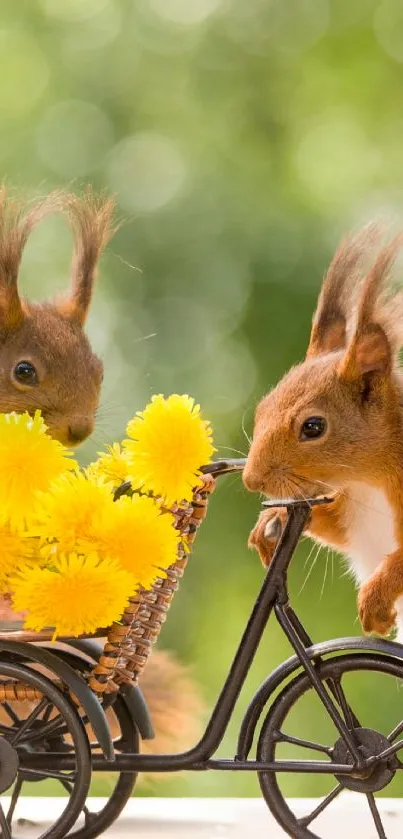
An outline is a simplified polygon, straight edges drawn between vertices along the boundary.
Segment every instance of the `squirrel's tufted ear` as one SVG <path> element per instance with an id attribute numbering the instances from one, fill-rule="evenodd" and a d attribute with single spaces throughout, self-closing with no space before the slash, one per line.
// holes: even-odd
<path id="1" fill-rule="evenodd" d="M 308 358 L 344 348 L 346 344 L 346 326 L 354 296 L 354 288 L 358 286 L 361 264 L 376 240 L 379 236 L 380 230 L 376 224 L 371 223 L 356 235 L 343 240 L 339 246 L 324 279 L 316 310 L 314 314 L 310 339 L 307 354 Z"/>
<path id="2" fill-rule="evenodd" d="M 112 197 L 103 198 L 95 196 L 89 188 L 83 198 L 72 195 L 67 195 L 64 200 L 64 208 L 67 212 L 74 235 L 75 244 L 70 291 L 67 296 L 57 302 L 57 308 L 65 316 L 83 325 L 86 319 L 91 301 L 97 266 L 100 256 L 116 229 L 113 225 L 115 202 Z"/>
<path id="3" fill-rule="evenodd" d="M 399 336 L 394 334 L 392 317 L 394 297 L 388 302 L 384 299 L 385 287 L 391 268 L 399 250 L 403 243 L 403 235 L 399 234 L 387 245 L 380 252 L 364 281 L 362 286 L 357 308 L 355 326 L 344 356 L 339 367 L 339 376 L 352 380 L 370 373 L 385 375 L 389 375 L 393 367 L 394 357 L 400 346 Z"/>
<path id="4" fill-rule="evenodd" d="M 339 375 L 344 378 L 352 379 L 359 378 L 364 375 L 370 373 L 378 373 L 382 375 L 387 375 L 391 372 L 392 366 L 392 352 L 390 344 L 385 333 L 380 325 L 374 323 L 366 326 L 356 334 L 339 368 Z"/>
<path id="5" fill-rule="evenodd" d="M 57 209 L 60 197 L 58 193 L 52 193 L 43 199 L 38 201 L 28 209 L 24 210 L 22 204 L 8 197 L 7 190 L 4 186 L 0 188 L 0 329 L 11 329 L 17 327 L 23 317 L 23 310 L 18 290 L 18 275 L 23 251 L 29 235 L 38 222 L 51 212 Z"/>

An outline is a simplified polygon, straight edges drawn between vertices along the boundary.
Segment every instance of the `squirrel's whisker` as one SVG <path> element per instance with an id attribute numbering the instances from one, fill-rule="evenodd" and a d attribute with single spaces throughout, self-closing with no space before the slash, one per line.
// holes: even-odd
<path id="1" fill-rule="evenodd" d="M 298 494 L 301 499 L 309 504 L 309 506 L 313 506 L 310 504 L 310 500 L 305 494 L 295 478 L 294 472 L 293 474 L 293 478 L 290 477 L 290 475 L 287 475 L 287 479 L 290 485 L 293 489 L 293 492 L 297 491 Z"/>
<path id="2" fill-rule="evenodd" d="M 317 546 L 317 551 L 303 582 L 303 583 L 298 593 L 300 595 L 304 589 L 309 579 L 316 564 L 321 551 L 322 551 L 323 545 L 319 544 L 318 548 Z M 314 547 L 316 547 L 318 543 L 314 543 Z"/>
<path id="3" fill-rule="evenodd" d="M 304 569 L 305 569 L 309 562 L 309 560 L 310 560 L 314 550 L 317 548 L 317 543 L 313 541 L 312 542 L 311 548 L 304 562 Z M 311 537 L 306 537 L 309 538 Z"/>
<path id="4" fill-rule="evenodd" d="M 235 454 L 239 454 L 243 457 L 247 457 L 247 453 L 244 452 L 235 448 L 219 444 L 217 444 L 217 450 L 219 451 L 222 449 L 224 449 Z"/>
<path id="5" fill-rule="evenodd" d="M 244 435 L 250 446 L 252 443 L 252 441 L 245 428 L 245 412 L 242 417 L 241 423 L 241 427 Z"/>
<path id="6" fill-rule="evenodd" d="M 324 591 L 327 577 L 329 558 L 329 548 L 327 548 L 326 557 L 325 568 L 323 581 L 321 589 L 320 598 L 324 597 L 323 596 Z"/>

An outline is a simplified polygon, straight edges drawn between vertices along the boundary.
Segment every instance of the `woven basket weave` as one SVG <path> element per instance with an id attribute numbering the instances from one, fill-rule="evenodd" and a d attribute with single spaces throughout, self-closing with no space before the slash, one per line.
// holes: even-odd
<path id="1" fill-rule="evenodd" d="M 150 655 L 161 629 L 187 563 L 190 553 L 190 549 L 200 525 L 206 515 L 209 494 L 214 490 L 215 482 L 211 475 L 203 475 L 203 485 L 195 490 L 191 503 L 172 508 L 168 514 L 174 514 L 175 526 L 182 538 L 179 542 L 176 562 L 167 570 L 166 574 L 155 582 L 151 590 L 141 591 L 135 596 L 131 598 L 119 622 L 115 622 L 108 630 L 106 643 L 99 661 L 90 674 L 88 680 L 91 689 L 98 695 L 117 691 L 123 682 L 136 683 Z"/>

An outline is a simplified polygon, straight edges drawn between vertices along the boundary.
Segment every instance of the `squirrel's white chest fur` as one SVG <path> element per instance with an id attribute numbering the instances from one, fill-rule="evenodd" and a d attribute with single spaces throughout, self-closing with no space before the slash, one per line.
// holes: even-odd
<path id="1" fill-rule="evenodd" d="M 394 519 L 393 510 L 384 492 L 367 484 L 358 482 L 350 484 L 348 491 L 350 502 L 348 506 L 347 519 L 344 523 L 348 536 L 348 542 L 345 547 L 344 551 L 348 556 L 351 568 L 358 582 L 362 583 L 373 573 L 383 558 L 397 548 L 394 530 Z"/>

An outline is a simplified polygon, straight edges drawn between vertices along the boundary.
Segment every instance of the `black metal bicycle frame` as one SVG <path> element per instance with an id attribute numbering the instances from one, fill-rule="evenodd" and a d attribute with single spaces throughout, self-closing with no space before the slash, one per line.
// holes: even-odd
<path id="1" fill-rule="evenodd" d="M 298 772 L 348 775 L 365 767 L 366 763 L 355 742 L 338 707 L 336 694 L 331 684 L 323 685 L 316 666 L 305 652 L 312 642 L 289 604 L 287 585 L 287 572 L 294 552 L 314 505 L 331 503 L 331 499 L 319 498 L 307 501 L 284 500 L 265 502 L 265 506 L 286 508 L 288 516 L 286 525 L 246 626 L 228 674 L 202 738 L 194 747 L 182 753 L 149 755 L 134 753 L 117 754 L 113 762 L 99 755 L 93 755 L 93 767 L 95 771 L 134 772 L 169 772 L 185 770 L 209 770 Z M 325 761 L 278 760 L 271 762 L 237 759 L 213 759 L 214 755 L 223 739 L 233 711 L 257 650 L 264 631 L 274 609 L 277 619 L 295 651 L 316 692 L 353 758 L 353 764 L 337 764 Z M 24 755 L 23 765 L 33 769 L 73 770 L 75 764 L 73 755 L 49 752 Z M 242 470 L 244 463 L 243 459 L 217 462 L 204 470 L 216 475 Z"/>

